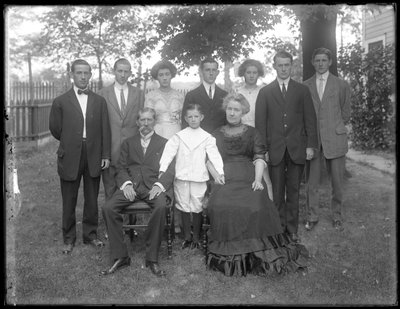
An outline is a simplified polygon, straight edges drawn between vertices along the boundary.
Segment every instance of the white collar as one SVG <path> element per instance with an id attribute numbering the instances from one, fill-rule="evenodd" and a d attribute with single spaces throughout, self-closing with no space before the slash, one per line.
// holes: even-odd
<path id="1" fill-rule="evenodd" d="M 140 132 L 141 139 L 146 140 L 150 139 L 153 135 L 155 131 L 154 130 L 152 131 L 146 135 L 144 135 L 141 133 Z"/>
<path id="2" fill-rule="evenodd" d="M 329 71 L 325 72 L 325 73 L 321 75 L 321 74 L 316 73 L 316 78 L 317 80 L 321 79 L 321 76 L 324 80 L 325 81 L 327 80 L 329 75 Z"/>
<path id="3" fill-rule="evenodd" d="M 84 88 L 86 89 L 81 89 L 77 87 L 74 85 L 73 87 L 76 94 L 78 95 L 78 90 L 88 90 L 88 87 Z"/>
<path id="4" fill-rule="evenodd" d="M 278 80 L 279 85 L 282 85 L 283 82 L 287 87 L 290 80 L 290 77 L 286 78 L 288 79 L 282 80 L 281 78 L 277 77 L 277 82 Z"/>
<path id="5" fill-rule="evenodd" d="M 115 81 L 114 86 L 116 89 L 120 91 L 121 89 L 125 91 L 127 88 L 128 90 L 128 86 L 126 82 L 124 85 L 122 85 Z"/>
<path id="6" fill-rule="evenodd" d="M 205 88 L 207 92 L 208 93 L 210 86 L 212 90 L 213 92 L 215 88 L 215 83 L 211 84 L 207 83 L 208 82 L 203 81 L 203 85 Z"/>
<path id="7" fill-rule="evenodd" d="M 210 134 L 200 127 L 196 129 L 192 129 L 191 127 L 188 127 L 176 133 L 177 135 L 184 143 L 190 150 L 192 150 L 199 146 L 206 139 L 210 136 Z"/>

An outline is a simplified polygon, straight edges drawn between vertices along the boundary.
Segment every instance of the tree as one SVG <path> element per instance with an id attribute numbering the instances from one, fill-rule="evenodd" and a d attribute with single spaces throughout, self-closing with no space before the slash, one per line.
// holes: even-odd
<path id="1" fill-rule="evenodd" d="M 300 27 L 302 35 L 303 69 L 303 80 L 306 80 L 314 74 L 314 69 L 311 63 L 312 54 L 315 49 L 321 47 L 325 47 L 331 50 L 332 54 L 332 64 L 330 68 L 330 72 L 335 75 L 337 75 L 337 58 L 336 29 L 337 16 L 340 8 L 338 5 L 294 5 L 291 8 L 300 22 Z"/>
<path id="2" fill-rule="evenodd" d="M 85 7 L 75 6 L 61 6 L 55 7 L 40 19 L 45 25 L 41 40 L 37 42 L 38 49 L 46 56 L 50 57 L 55 61 L 70 62 L 72 58 L 94 58 L 96 62 L 94 68 L 98 70 L 99 80 L 99 87 L 102 87 L 102 78 L 103 66 L 110 68 L 110 62 L 117 57 L 127 57 L 134 48 L 137 38 L 143 34 L 138 31 L 136 26 L 147 21 L 139 19 L 138 14 L 144 8 L 131 6 L 90 6 Z"/>
<path id="3" fill-rule="evenodd" d="M 243 56 L 247 57 L 253 50 L 252 46 L 263 42 L 257 42 L 257 33 L 271 28 L 280 21 L 280 16 L 274 13 L 275 8 L 271 5 L 199 5 L 195 6 L 174 6 L 159 14 L 155 19 L 158 35 L 158 40 L 164 41 L 161 52 L 162 57 L 172 60 L 176 63 L 180 69 L 187 68 L 199 64 L 199 60 L 207 56 L 214 57 L 225 64 L 225 72 L 231 67 L 234 60 Z M 230 83 L 226 78 L 226 84 Z"/>

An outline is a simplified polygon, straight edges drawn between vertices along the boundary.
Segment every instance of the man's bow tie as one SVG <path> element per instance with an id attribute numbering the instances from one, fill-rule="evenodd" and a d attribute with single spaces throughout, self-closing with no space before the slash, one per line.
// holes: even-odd
<path id="1" fill-rule="evenodd" d="M 89 94 L 89 90 L 87 89 L 84 90 L 78 89 L 78 93 L 79 95 L 82 94 L 88 95 Z"/>

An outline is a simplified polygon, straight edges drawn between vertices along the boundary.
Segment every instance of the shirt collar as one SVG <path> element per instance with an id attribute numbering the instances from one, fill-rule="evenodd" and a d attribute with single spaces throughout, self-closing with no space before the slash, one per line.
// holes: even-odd
<path id="1" fill-rule="evenodd" d="M 316 78 L 317 80 L 321 79 L 321 76 L 324 80 L 325 81 L 326 81 L 329 75 L 329 71 L 325 72 L 325 73 L 321 75 L 321 74 L 316 73 Z"/>
<path id="2" fill-rule="evenodd" d="M 215 83 L 211 84 L 207 83 L 208 82 L 203 81 L 203 84 L 208 94 L 208 92 L 211 85 L 211 88 L 213 92 L 215 88 Z"/>
<path id="3" fill-rule="evenodd" d="M 117 82 L 115 82 L 114 85 L 115 88 L 120 91 L 121 89 L 125 91 L 128 87 L 127 83 L 126 83 L 123 85 L 121 85 Z"/>
<path id="4" fill-rule="evenodd" d="M 146 135 L 145 136 L 141 133 L 140 132 L 141 139 L 142 139 L 146 141 L 150 139 L 153 135 L 154 133 L 154 129 L 153 131 Z"/>
<path id="5" fill-rule="evenodd" d="M 79 95 L 78 92 L 78 90 L 85 90 L 89 88 L 87 86 L 85 89 L 81 89 L 77 87 L 74 85 L 73 87 L 76 94 Z"/>
<path id="6" fill-rule="evenodd" d="M 282 85 L 283 82 L 287 87 L 290 80 L 290 77 L 286 78 L 288 79 L 282 80 L 281 78 L 277 77 L 277 82 L 278 80 L 279 85 Z"/>

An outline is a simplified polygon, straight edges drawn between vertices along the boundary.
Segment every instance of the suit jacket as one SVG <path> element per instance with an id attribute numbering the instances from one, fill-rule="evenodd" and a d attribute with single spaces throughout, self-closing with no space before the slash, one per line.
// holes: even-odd
<path id="1" fill-rule="evenodd" d="M 51 133 L 60 143 L 57 151 L 58 159 L 58 174 L 63 180 L 72 181 L 77 179 L 81 153 L 84 119 L 80 105 L 73 88 L 64 94 L 54 99 L 50 112 L 49 123 L 49 128 Z M 88 168 L 91 177 L 98 177 L 101 173 L 101 159 L 111 159 L 111 136 L 106 102 L 104 98 L 89 90 L 87 105 L 86 116 L 86 137 Z"/>
<path id="2" fill-rule="evenodd" d="M 304 164 L 306 160 L 306 148 L 317 148 L 317 139 L 316 116 L 314 109 L 310 92 L 307 87 L 291 79 L 288 84 L 286 99 L 283 98 L 278 81 L 276 80 L 261 89 L 256 100 L 255 119 L 255 127 L 260 131 L 266 144 L 270 160 L 272 165 L 277 165 L 283 158 L 286 148 L 292 160 L 297 164 Z"/>
<path id="3" fill-rule="evenodd" d="M 198 104 L 202 107 L 204 115 L 204 120 L 200 123 L 202 128 L 209 133 L 212 133 L 214 130 L 223 125 L 226 124 L 226 116 L 225 112 L 222 108 L 222 103 L 223 99 L 227 94 L 227 92 L 215 85 L 215 91 L 213 99 L 211 100 L 208 95 L 202 83 L 200 86 L 190 91 L 186 94 L 182 110 L 182 129 L 183 129 L 189 126 L 184 119 L 186 108 L 188 104 Z"/>
<path id="4" fill-rule="evenodd" d="M 126 112 L 124 116 L 122 116 L 115 93 L 114 87 L 114 83 L 111 85 L 103 88 L 97 93 L 106 99 L 111 131 L 111 165 L 116 166 L 120 155 L 121 144 L 126 139 L 133 136 L 139 131 L 136 123 L 139 110 L 143 107 L 143 103 L 144 99 L 142 95 L 142 91 L 138 88 L 128 84 L 128 97 L 126 102 L 127 106 Z"/>
<path id="5" fill-rule="evenodd" d="M 316 74 L 304 82 L 304 83 L 310 90 L 312 96 L 313 102 L 317 117 L 318 141 L 318 150 L 322 144 L 324 156 L 329 159 L 336 158 L 345 155 L 348 150 L 347 130 L 345 126 L 350 120 L 350 88 L 347 82 L 329 73 L 322 99 L 322 102 L 319 98 L 316 83 Z"/>
<path id="6" fill-rule="evenodd" d="M 134 136 L 127 139 L 121 144 L 121 154 L 117 166 L 116 182 L 118 187 L 121 187 L 127 180 L 131 180 L 135 189 L 140 185 L 144 185 L 149 191 L 155 182 L 160 182 L 164 187 L 168 196 L 173 200 L 173 185 L 175 166 L 175 161 L 172 162 L 161 178 L 158 178 L 160 165 L 159 163 L 167 140 L 164 138 L 154 133 L 151 139 L 145 154 L 143 152 L 140 139 L 141 137 L 139 133 Z"/>

